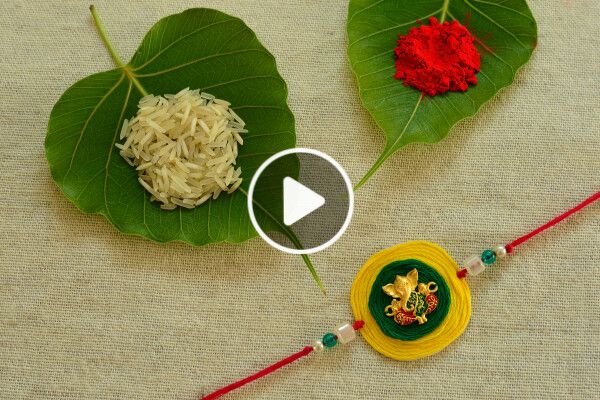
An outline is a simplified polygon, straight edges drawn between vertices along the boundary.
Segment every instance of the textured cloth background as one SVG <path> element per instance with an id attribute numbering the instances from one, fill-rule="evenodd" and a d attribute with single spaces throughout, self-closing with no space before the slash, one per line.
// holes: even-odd
<path id="1" fill-rule="evenodd" d="M 411 145 L 392 157 L 357 195 L 355 217 L 348 231 L 336 245 L 312 257 L 330 293 L 321 295 L 299 257 L 278 253 L 258 238 L 241 245 L 214 245 L 198 249 L 184 244 L 160 244 L 119 234 L 103 217 L 82 214 L 58 192 L 50 177 L 43 146 L 50 109 L 66 88 L 82 77 L 113 66 L 91 23 L 87 1 L 5 1 L 0 2 L 0 130 L 0 191 L 3 201 L 0 211 L 0 399 L 190 399 L 246 375 L 301 348 L 337 324 L 352 319 L 347 295 L 356 271 L 374 251 L 414 238 L 437 242 L 459 261 L 487 247 L 514 238 L 600 189 L 600 63 L 600 7 L 597 0 L 530 1 L 539 25 L 539 45 L 530 63 L 519 73 L 516 83 L 483 107 L 476 117 L 458 124 L 440 145 Z M 474 315 L 465 334 L 442 353 L 417 362 L 401 363 L 380 356 L 361 339 L 285 370 L 232 395 L 230 399 L 290 399 L 597 398 L 600 386 L 600 203 L 523 247 L 515 255 L 471 281 Z M 193 6 L 213 7 L 243 18 L 275 56 L 290 90 L 289 103 L 297 119 L 298 145 L 319 149 L 339 160 L 356 182 L 383 149 L 383 137 L 361 105 L 345 53 L 346 0 L 96 1 L 101 18 L 123 58 L 128 60 L 149 28 L 160 18 Z"/>

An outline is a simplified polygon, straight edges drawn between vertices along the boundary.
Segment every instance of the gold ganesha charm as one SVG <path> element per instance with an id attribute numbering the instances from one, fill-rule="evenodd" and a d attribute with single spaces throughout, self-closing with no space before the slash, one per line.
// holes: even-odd
<path id="1" fill-rule="evenodd" d="M 391 304 L 385 307 L 384 311 L 388 317 L 394 317 L 395 322 L 403 326 L 412 324 L 417 320 L 419 324 L 423 324 L 427 322 L 426 315 L 430 314 L 437 307 L 438 299 L 434 293 L 439 289 L 435 282 L 423 283 L 418 283 L 418 272 L 416 268 L 409 272 L 406 276 L 397 275 L 394 282 L 386 285 L 382 288 L 385 293 L 393 298 Z"/>

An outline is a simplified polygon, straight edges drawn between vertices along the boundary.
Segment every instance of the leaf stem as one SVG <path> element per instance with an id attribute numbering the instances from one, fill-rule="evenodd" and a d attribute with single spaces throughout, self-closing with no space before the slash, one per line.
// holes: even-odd
<path id="1" fill-rule="evenodd" d="M 147 96 L 148 93 L 135 76 L 128 66 L 122 60 L 114 47 L 108 38 L 106 31 L 97 13 L 96 9 L 94 5 L 90 5 L 90 10 L 96 27 L 98 31 L 99 35 L 106 47 L 116 65 L 120 68 L 122 68 L 125 74 L 132 82 L 143 96 Z"/>
<path id="2" fill-rule="evenodd" d="M 327 293 L 326 289 L 317 272 L 309 256 L 305 254 L 301 255 L 311 274 L 314 280 L 317 284 L 321 291 L 326 297 Z"/>
<path id="3" fill-rule="evenodd" d="M 385 151 L 384 151 L 373 165 L 368 171 L 365 175 L 354 187 L 354 191 L 356 191 L 369 180 L 372 176 L 377 171 L 390 155 L 387 150 Z"/>
<path id="4" fill-rule="evenodd" d="M 303 253 L 301 256 L 309 270 L 314 280 L 323 294 L 326 296 L 327 292 L 325 287 L 317 272 L 313 263 L 309 256 Z M 290 230 L 286 232 L 289 238 L 294 244 L 298 249 L 302 249 L 303 247 L 301 243 L 293 231 Z"/>
<path id="5" fill-rule="evenodd" d="M 398 146 L 407 130 L 415 115 L 425 95 L 424 93 L 421 93 L 416 103 L 412 113 L 405 124 L 403 129 L 397 138 L 391 143 L 387 142 L 385 150 L 366 174 L 358 183 L 354 188 L 355 191 L 363 185 L 381 166 L 389 156 L 390 156 L 402 146 Z"/>
<path id="6" fill-rule="evenodd" d="M 136 87 L 143 96 L 148 96 L 148 93 L 138 80 L 126 65 L 123 68 L 126 74 Z"/>
<path id="7" fill-rule="evenodd" d="M 440 20 L 440 24 L 444 23 L 448 11 L 450 0 L 444 0 L 443 6 L 442 7 Z"/>
<path id="8" fill-rule="evenodd" d="M 108 38 L 107 34 L 104 27 L 99 18 L 94 5 L 90 5 L 90 10 L 96 27 L 100 36 L 116 65 L 121 68 L 124 68 L 125 66 L 124 62 L 121 59 L 117 52 Z"/>
<path id="9" fill-rule="evenodd" d="M 295 245 L 297 249 L 302 249 L 304 248 L 302 244 L 295 234 L 293 230 L 284 225 L 279 221 L 259 203 L 253 200 L 253 203 L 259 208 L 268 216 L 273 220 L 273 222 L 280 226 L 281 230 L 280 232 L 287 236 L 290 241 Z M 318 274 L 310 258 L 306 253 L 301 255 L 313 278 L 324 295 L 326 295 L 326 290 L 323 283 Z M 248 198 L 248 192 L 242 188 L 238 189 Z"/>

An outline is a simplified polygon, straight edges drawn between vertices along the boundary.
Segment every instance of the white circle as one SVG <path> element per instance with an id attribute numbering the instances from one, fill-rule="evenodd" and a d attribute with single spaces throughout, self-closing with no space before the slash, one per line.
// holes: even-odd
<path id="1" fill-rule="evenodd" d="M 350 223 L 352 217 L 354 205 L 354 196 L 352 184 L 348 175 L 341 165 L 334 159 L 328 155 L 320 151 L 307 148 L 291 148 L 277 153 L 268 158 L 266 161 L 262 163 L 255 173 L 250 183 L 247 198 L 247 206 L 251 222 L 258 234 L 271 246 L 281 251 L 291 254 L 312 254 L 325 249 L 333 244 L 343 235 Z M 305 249 L 291 249 L 281 245 L 273 240 L 262 230 L 255 217 L 253 200 L 254 190 L 259 177 L 269 165 L 278 159 L 287 155 L 297 153 L 311 154 L 321 158 L 333 165 L 343 178 L 348 192 L 348 211 L 344 223 L 335 235 L 328 241 L 316 247 Z"/>

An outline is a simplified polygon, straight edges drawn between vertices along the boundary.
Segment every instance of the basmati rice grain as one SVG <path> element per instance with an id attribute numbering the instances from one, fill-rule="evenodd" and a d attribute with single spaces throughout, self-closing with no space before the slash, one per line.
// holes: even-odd
<path id="1" fill-rule="evenodd" d="M 153 165 L 151 162 L 147 162 L 147 163 L 142 164 L 137 167 L 136 170 L 142 170 L 147 168 Z"/>
<path id="2" fill-rule="evenodd" d="M 163 97 L 150 95 L 141 99 L 138 105 L 138 114 L 130 120 L 124 120 L 119 139 L 125 143 L 115 143 L 123 159 L 138 170 L 138 181 L 151 195 L 151 201 L 161 202 L 161 209 L 172 210 L 178 207 L 192 208 L 200 205 L 211 199 L 217 199 L 221 192 L 231 193 L 240 187 L 242 181 L 240 168 L 235 168 L 239 145 L 243 145 L 243 140 L 240 134 L 246 132 L 243 122 L 236 113 L 231 110 L 229 102 L 215 98 L 215 96 L 186 88 L 174 95 L 168 94 Z"/>

